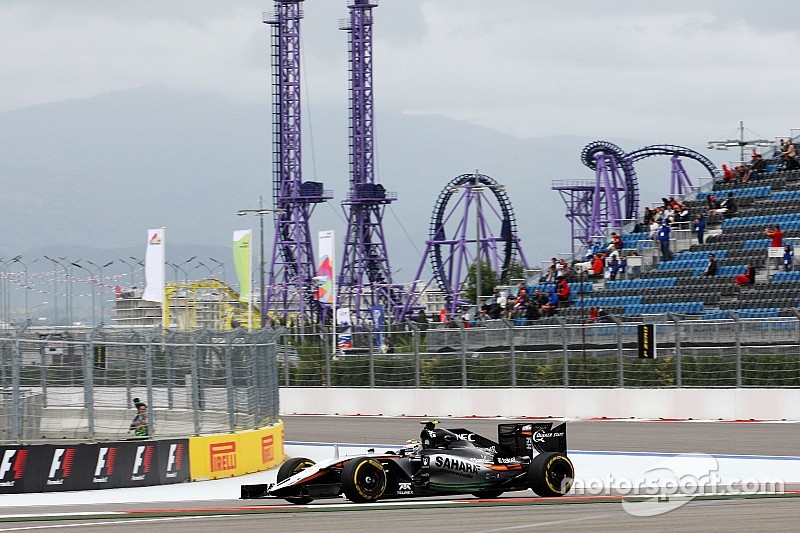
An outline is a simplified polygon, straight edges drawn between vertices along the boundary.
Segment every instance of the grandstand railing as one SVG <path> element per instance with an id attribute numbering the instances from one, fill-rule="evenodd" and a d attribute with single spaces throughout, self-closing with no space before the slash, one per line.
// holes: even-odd
<path id="1" fill-rule="evenodd" d="M 218 332 L 199 330 L 192 332 L 157 331 L 145 333 L 100 327 L 83 334 L 45 335 L 21 328 L 0 339 L 0 443 L 30 443 L 53 441 L 109 441 L 134 437 L 129 428 L 136 411 L 135 398 L 148 405 L 149 436 L 170 438 L 253 429 L 275 422 L 278 418 L 278 331 L 245 332 L 241 330 Z"/>
<path id="2" fill-rule="evenodd" d="M 292 356 L 281 359 L 281 385 L 285 387 L 373 387 L 416 388 L 547 387 L 636 387 L 658 388 L 681 387 L 800 387 L 800 322 L 799 317 L 739 318 L 736 312 L 722 312 L 713 320 L 702 320 L 669 314 L 647 317 L 641 323 L 655 324 L 657 359 L 639 359 L 638 322 L 625 322 L 609 316 L 604 323 L 515 326 L 509 321 L 489 321 L 482 327 L 443 328 L 441 324 L 409 324 L 391 332 L 363 332 L 352 334 L 353 348 L 333 353 L 329 333 L 313 335 L 287 335 L 286 342 L 292 349 Z"/>

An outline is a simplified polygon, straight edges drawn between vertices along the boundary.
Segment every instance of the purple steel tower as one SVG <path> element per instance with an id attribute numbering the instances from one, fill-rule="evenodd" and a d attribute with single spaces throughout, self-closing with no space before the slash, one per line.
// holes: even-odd
<path id="1" fill-rule="evenodd" d="M 382 185 L 375 183 L 374 168 L 374 121 L 373 98 L 372 7 L 377 7 L 376 1 L 354 0 L 349 6 L 351 17 L 340 24 L 340 28 L 349 32 L 350 73 L 350 186 L 347 198 L 342 203 L 348 219 L 342 263 L 337 285 L 339 305 L 350 308 L 359 321 L 368 314 L 370 306 L 383 305 L 385 310 L 394 310 L 399 303 L 393 283 L 382 222 L 385 206 L 397 199 L 396 194 L 387 192 Z"/>
<path id="2" fill-rule="evenodd" d="M 309 221 L 315 205 L 333 197 L 329 191 L 324 191 L 322 183 L 302 181 L 301 162 L 301 119 L 300 20 L 303 15 L 300 5 L 303 0 L 275 0 L 275 13 L 264 15 L 264 20 L 272 29 L 273 139 L 273 204 L 279 212 L 275 214 L 275 232 L 264 309 L 284 313 L 297 313 L 301 325 L 314 320 L 316 286 L 313 281 L 316 270 Z"/>

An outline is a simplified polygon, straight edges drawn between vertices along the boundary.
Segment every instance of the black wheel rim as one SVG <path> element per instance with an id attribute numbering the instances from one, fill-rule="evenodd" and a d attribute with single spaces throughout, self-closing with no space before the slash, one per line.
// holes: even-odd
<path id="1" fill-rule="evenodd" d="M 366 464 L 362 468 L 358 476 L 358 484 L 364 493 L 372 496 L 381 493 L 383 487 L 382 474 L 376 467 L 370 464 Z"/>
<path id="2" fill-rule="evenodd" d="M 552 464 L 547 474 L 550 486 L 562 493 L 566 493 L 569 489 L 572 483 L 573 471 L 570 463 L 564 459 L 560 459 Z"/>

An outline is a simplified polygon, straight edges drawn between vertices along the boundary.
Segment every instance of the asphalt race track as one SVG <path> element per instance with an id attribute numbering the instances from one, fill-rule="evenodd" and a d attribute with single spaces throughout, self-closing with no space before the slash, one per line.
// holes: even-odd
<path id="1" fill-rule="evenodd" d="M 790 494 L 746 497 L 699 497 L 661 515 L 644 517 L 638 508 L 628 507 L 621 496 L 579 496 L 556 499 L 534 498 L 532 492 L 507 494 L 496 500 L 428 498 L 357 505 L 341 500 L 318 501 L 306 506 L 295 506 L 279 500 L 257 500 L 219 499 L 219 493 L 197 501 L 55 505 L 37 505 L 37 495 L 30 495 L 30 506 L 3 507 L 0 499 L 0 531 L 42 531 L 72 529 L 79 531 L 220 531 L 223 527 L 232 531 L 429 531 L 487 532 L 549 529 L 568 530 L 696 530 L 701 528 L 713 531 L 794 529 L 800 505 L 800 494 L 792 486 Z M 570 450 L 612 450 L 623 451 L 800 456 L 800 424 L 785 423 L 579 421 L 568 424 Z M 418 420 L 351 417 L 284 416 L 287 441 L 324 442 L 345 442 L 357 444 L 398 444 L 420 433 Z M 466 427 L 488 436 L 496 434 L 497 419 L 440 420 L 444 426 Z M 233 492 L 239 480 L 207 482 L 212 489 Z"/>

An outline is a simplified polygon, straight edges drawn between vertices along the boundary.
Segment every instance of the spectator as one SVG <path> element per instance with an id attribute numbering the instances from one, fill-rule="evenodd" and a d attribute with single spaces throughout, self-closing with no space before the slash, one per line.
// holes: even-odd
<path id="1" fill-rule="evenodd" d="M 709 194 L 706 198 L 707 206 L 709 212 L 713 212 L 720 207 L 719 203 L 716 198 L 713 194 Z"/>
<path id="2" fill-rule="evenodd" d="M 147 405 L 139 400 L 139 398 L 135 398 L 133 399 L 137 412 L 130 425 L 130 430 L 134 431 L 134 437 L 140 438 L 141 437 L 147 437 L 149 434 L 149 430 L 147 418 Z"/>
<path id="3" fill-rule="evenodd" d="M 544 315 L 549 316 L 554 316 L 557 312 L 559 302 L 559 298 L 553 289 L 549 289 L 546 303 L 541 306 L 541 310 Z"/>
<path id="4" fill-rule="evenodd" d="M 781 152 L 781 156 L 783 163 L 782 170 L 794 170 L 800 168 L 800 164 L 796 158 L 796 151 L 792 139 L 787 139 L 787 140 L 784 146 L 784 150 Z"/>
<path id="5" fill-rule="evenodd" d="M 566 280 L 562 279 L 558 284 L 557 294 L 560 301 L 564 302 L 569 300 L 571 289 L 569 285 Z"/>
<path id="6" fill-rule="evenodd" d="M 755 281 L 756 273 L 755 268 L 752 264 L 748 264 L 745 274 L 741 274 L 736 276 L 734 280 L 734 283 L 739 286 L 746 285 L 752 285 Z"/>
<path id="7" fill-rule="evenodd" d="M 704 276 L 716 276 L 718 264 L 714 254 L 709 252 L 708 257 L 709 261 L 706 268 L 702 274 Z"/>
<path id="8" fill-rule="evenodd" d="M 669 221 L 664 221 L 659 229 L 657 233 L 657 239 L 659 242 L 662 259 L 662 261 L 669 261 L 671 256 L 670 251 L 670 233 L 671 229 L 670 226 Z"/>
<path id="9" fill-rule="evenodd" d="M 731 170 L 726 164 L 722 164 L 723 176 L 724 181 L 726 182 L 730 182 L 734 181 L 733 174 Z"/>
<path id="10" fill-rule="evenodd" d="M 655 240 L 656 240 L 656 235 L 660 226 L 660 221 L 659 223 L 660 218 L 654 218 L 650 225 L 649 230 L 649 238 Z"/>
<path id="11" fill-rule="evenodd" d="M 615 281 L 619 270 L 619 261 L 616 255 L 612 255 L 608 261 L 606 278 L 610 281 Z"/>
<path id="12" fill-rule="evenodd" d="M 698 243 L 702 245 L 704 242 L 704 235 L 706 224 L 706 220 L 702 214 L 698 214 L 696 219 L 694 225 L 697 235 Z"/>
<path id="13" fill-rule="evenodd" d="M 603 256 L 601 253 L 596 253 L 594 259 L 592 263 L 590 278 L 598 279 L 602 277 L 604 269 L 605 264 Z"/>
<path id="14" fill-rule="evenodd" d="M 732 193 L 728 192 L 726 198 L 719 203 L 719 207 L 715 212 L 724 213 L 730 215 L 735 214 L 738 208 Z"/>
<path id="15" fill-rule="evenodd" d="M 592 306 L 589 311 L 589 315 L 588 320 L 590 322 L 596 322 L 598 319 L 598 312 L 599 310 L 597 306 Z"/>
<path id="16" fill-rule="evenodd" d="M 623 242 L 622 237 L 615 232 L 611 232 L 611 242 L 616 250 L 621 250 L 624 246 Z M 611 248 L 611 246 L 608 247 Z"/>
<path id="17" fill-rule="evenodd" d="M 623 255 L 620 256 L 619 267 L 619 272 L 618 270 L 619 278 L 622 280 L 626 279 L 627 263 L 627 256 Z"/>
<path id="18" fill-rule="evenodd" d="M 762 174 L 766 172 L 767 165 L 765 161 L 760 154 L 755 153 L 753 156 L 750 167 L 743 179 L 744 183 L 750 180 L 756 180 L 760 178 Z"/>
<path id="19" fill-rule="evenodd" d="M 783 260 L 784 270 L 788 272 L 792 271 L 793 259 L 793 250 L 791 246 L 787 245 L 784 247 L 784 251 Z"/>
<path id="20" fill-rule="evenodd" d="M 767 227 L 765 230 L 765 235 L 769 238 L 771 238 L 771 242 L 770 247 L 784 247 L 783 238 L 784 234 L 779 225 L 776 224 L 771 227 Z"/>

